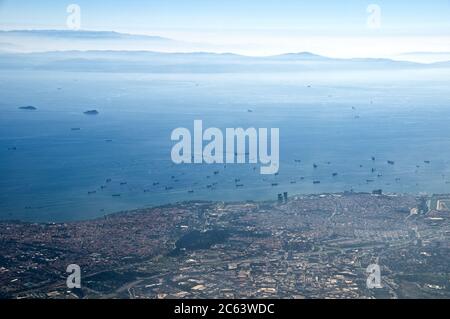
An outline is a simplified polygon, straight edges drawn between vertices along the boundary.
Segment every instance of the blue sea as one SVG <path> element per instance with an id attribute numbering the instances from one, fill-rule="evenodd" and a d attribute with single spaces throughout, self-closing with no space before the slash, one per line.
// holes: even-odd
<path id="1" fill-rule="evenodd" d="M 17 70 L 0 73 L 0 219 L 53 222 L 92 219 L 109 213 L 189 200 L 239 201 L 244 200 L 276 200 L 278 193 L 287 192 L 291 195 L 330 192 L 381 190 L 396 193 L 450 193 L 450 69 L 429 69 L 385 71 L 306 71 L 301 73 L 187 74 L 109 73 Z M 173 143 L 170 139 L 171 131 L 178 127 L 192 128 L 195 119 L 203 120 L 204 127 L 234 128 L 263 127 L 280 129 L 280 169 L 278 175 L 260 175 L 259 165 L 251 164 L 208 165 L 204 164 L 172 164 L 170 153 Z M 83 111 L 97 109 L 98 115 L 84 115 Z M 23 110 L 18 107 L 33 105 L 37 110 Z M 237 189 L 235 179 L 245 186 Z"/>

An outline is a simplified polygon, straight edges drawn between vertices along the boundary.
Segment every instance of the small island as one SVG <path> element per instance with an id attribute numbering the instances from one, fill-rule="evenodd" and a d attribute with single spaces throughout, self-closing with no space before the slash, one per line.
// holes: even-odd
<path id="1" fill-rule="evenodd" d="M 37 108 L 33 106 L 22 106 L 20 107 L 19 108 L 19 109 L 24 110 L 37 110 Z"/>
<path id="2" fill-rule="evenodd" d="M 84 112 L 84 114 L 89 115 L 97 115 L 100 113 L 96 110 L 88 110 Z"/>

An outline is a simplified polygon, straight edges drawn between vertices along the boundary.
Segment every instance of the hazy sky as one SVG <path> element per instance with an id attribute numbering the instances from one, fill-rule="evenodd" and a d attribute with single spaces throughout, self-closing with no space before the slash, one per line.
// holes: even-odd
<path id="1" fill-rule="evenodd" d="M 73 2 L 81 7 L 81 28 L 85 30 L 106 30 L 166 36 L 180 40 L 195 42 L 203 42 L 222 45 L 229 50 L 246 52 L 250 54 L 269 54 L 284 51 L 308 51 L 337 56 L 386 56 L 415 51 L 450 52 L 450 0 L 417 1 L 395 0 L 370 1 L 356 0 L 324 0 L 320 1 L 282 0 L 154 0 L 147 1 L 137 0 L 120 1 L 92 0 L 65 1 L 45 0 L 34 1 L 15 0 L 0 1 L 0 29 L 66 29 L 67 6 Z M 367 9 L 370 4 L 376 4 L 380 10 L 379 19 L 376 12 L 369 13 Z M 371 25 L 367 22 L 371 15 Z"/>

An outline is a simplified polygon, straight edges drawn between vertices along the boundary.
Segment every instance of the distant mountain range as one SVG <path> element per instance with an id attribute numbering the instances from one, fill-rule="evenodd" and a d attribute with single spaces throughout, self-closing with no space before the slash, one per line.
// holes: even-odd
<path id="1" fill-rule="evenodd" d="M 135 51 L 178 52 L 219 52 L 230 51 L 224 46 L 216 45 L 205 43 L 192 43 L 185 41 L 176 40 L 156 35 L 144 35 L 124 33 L 112 31 L 64 30 L 0 30 L 0 52 L 20 52 L 24 53 L 56 51 L 102 51 L 106 50 L 115 51 Z M 436 62 L 450 61 L 450 52 L 408 52 L 398 55 L 398 60 L 410 60 L 414 62 L 420 62 L 422 57 L 433 57 Z M 288 53 L 280 55 L 279 58 L 287 60 L 287 59 L 296 60 L 300 58 L 313 60 L 318 58 L 317 55 L 307 52 L 302 52 L 298 53 Z M 434 60 L 425 60 L 429 62 Z"/>
<path id="2" fill-rule="evenodd" d="M 192 50 L 196 45 L 158 36 L 128 34 L 111 31 L 86 31 L 64 30 L 13 30 L 9 31 L 0 31 L 0 51 L 23 52 L 36 52 L 55 51 L 78 50 L 102 50 L 106 49 L 115 50 L 139 50 L 162 51 L 169 51 Z"/>
<path id="3" fill-rule="evenodd" d="M 384 59 L 363 58 L 351 59 L 341 59 L 326 57 L 308 52 L 289 53 L 278 55 L 262 57 L 245 56 L 231 53 L 214 53 L 197 50 L 201 45 L 195 45 L 157 36 L 137 35 L 106 31 L 35 30 L 21 30 L 17 31 L 0 31 L 0 68 L 5 69 L 59 70 L 74 71 L 113 72 L 187 73 L 191 72 L 206 73 L 278 72 L 293 72 L 320 69 L 346 69 L 350 70 L 373 69 L 437 68 L 450 67 L 449 61 L 428 64 Z"/>
<path id="4" fill-rule="evenodd" d="M 201 52 L 185 53 L 168 53 L 141 51 L 56 51 L 52 52 L 28 53 L 0 53 L 0 69 L 54 70 L 94 72 L 126 72 L 149 73 L 240 73 L 263 72 L 296 72 L 308 70 L 331 70 L 335 69 L 348 70 L 381 69 L 437 68 L 450 66 L 450 62 L 443 62 L 431 64 L 424 64 L 384 59 L 335 59 L 304 52 L 303 53 L 287 54 L 264 57 L 251 57 L 228 53 L 222 54 Z"/>
<path id="5" fill-rule="evenodd" d="M 31 37 L 63 38 L 64 39 L 92 39 L 96 40 L 113 39 L 137 39 L 142 40 L 165 41 L 174 41 L 174 40 L 158 36 L 140 35 L 122 33 L 111 31 L 96 31 L 74 30 L 16 30 L 4 31 L 0 30 L 0 36 L 8 36 Z"/>

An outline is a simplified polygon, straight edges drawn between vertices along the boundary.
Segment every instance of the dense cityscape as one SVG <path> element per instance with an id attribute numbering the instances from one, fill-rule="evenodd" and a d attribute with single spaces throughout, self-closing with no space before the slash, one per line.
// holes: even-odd
<path id="1" fill-rule="evenodd" d="M 30 223 L 15 221 L 0 222 L 0 298 L 11 298 L 263 298 L 450 298 L 449 195 L 417 196 L 400 194 L 360 193 L 347 193 L 292 196 L 280 194 L 278 201 L 260 202 L 185 202 L 153 208 L 117 213 L 93 220 L 64 223 Z M 66 284 L 66 269 L 71 263 L 81 266 L 81 289 L 69 289 Z M 372 264 L 380 265 L 381 272 L 381 288 L 369 289 L 366 282 L 368 275 L 366 268 Z"/>

